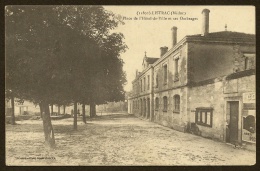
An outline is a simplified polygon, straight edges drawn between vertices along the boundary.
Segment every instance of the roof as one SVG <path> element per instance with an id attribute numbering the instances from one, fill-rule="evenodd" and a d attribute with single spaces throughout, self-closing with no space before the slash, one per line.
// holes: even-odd
<path id="1" fill-rule="evenodd" d="M 145 57 L 146 62 L 150 64 L 152 64 L 158 60 L 160 58 L 150 57 Z"/>
<path id="2" fill-rule="evenodd" d="M 255 39 L 255 35 L 253 34 L 248 34 L 240 32 L 224 31 L 220 31 L 222 32 L 215 32 L 209 33 L 205 36 L 203 36 L 203 37 L 214 38 L 242 38 L 251 39 Z M 189 37 L 202 37 L 201 35 L 202 34 L 198 34 L 194 35 L 186 35 Z"/>

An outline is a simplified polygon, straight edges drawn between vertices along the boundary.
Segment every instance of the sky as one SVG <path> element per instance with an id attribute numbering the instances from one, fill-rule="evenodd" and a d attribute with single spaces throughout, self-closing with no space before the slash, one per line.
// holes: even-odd
<path id="1" fill-rule="evenodd" d="M 241 32 L 255 34 L 255 6 L 103 6 L 106 10 L 111 11 L 123 19 L 124 25 L 121 25 L 112 32 L 120 32 L 124 34 L 125 42 L 128 47 L 127 51 L 121 55 L 121 57 L 125 63 L 123 68 L 127 75 L 127 83 L 124 88 L 126 92 L 132 90 L 132 82 L 134 79 L 136 70 L 141 71 L 143 58 L 146 51 L 147 57 L 160 57 L 160 47 L 167 46 L 170 50 L 172 47 L 172 38 L 171 29 L 174 25 L 178 28 L 177 33 L 177 43 L 187 35 L 201 34 L 202 26 L 202 10 L 206 8 L 210 10 L 209 19 L 209 32 L 225 31 L 225 25 L 227 25 L 227 31 Z M 192 18 L 195 20 L 181 20 L 181 18 Z M 171 17 L 171 20 L 167 19 Z"/>

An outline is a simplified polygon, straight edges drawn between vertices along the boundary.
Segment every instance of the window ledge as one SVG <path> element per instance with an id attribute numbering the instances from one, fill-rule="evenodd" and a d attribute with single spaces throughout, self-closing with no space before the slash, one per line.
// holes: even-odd
<path id="1" fill-rule="evenodd" d="M 163 112 L 167 112 L 167 110 L 163 110 Z"/>
<path id="2" fill-rule="evenodd" d="M 196 122 L 197 125 L 208 127 L 212 128 L 212 125 L 210 125 L 203 123 Z"/>
<path id="3" fill-rule="evenodd" d="M 180 114 L 180 111 L 173 111 L 173 113 Z"/>

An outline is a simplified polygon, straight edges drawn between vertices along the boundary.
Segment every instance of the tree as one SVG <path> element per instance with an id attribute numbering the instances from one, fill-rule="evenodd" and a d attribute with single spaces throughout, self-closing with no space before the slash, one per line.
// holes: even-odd
<path id="1" fill-rule="evenodd" d="M 85 103 L 83 101 L 82 106 L 82 111 L 83 121 L 86 125 L 86 121 L 85 108 Z"/>
<path id="2" fill-rule="evenodd" d="M 120 57 L 120 53 L 124 52 L 126 46 L 123 41 L 123 35 L 119 33 L 110 33 L 120 22 L 111 12 L 105 11 L 103 7 L 99 6 L 86 6 L 82 7 L 72 6 L 13 6 L 8 6 L 6 9 L 6 85 L 7 89 L 11 89 L 15 97 L 32 101 L 40 105 L 42 115 L 45 138 L 45 143 L 50 147 L 55 147 L 54 131 L 51 122 L 49 105 L 58 104 L 58 105 L 65 104 L 74 103 L 74 129 L 77 130 L 77 103 L 90 104 L 93 112 L 95 113 L 95 104 L 101 104 L 113 100 L 118 100 L 122 98 L 123 90 L 123 85 L 125 82 L 125 75 L 122 70 L 123 63 Z"/>
<path id="3" fill-rule="evenodd" d="M 86 46 L 92 45 L 92 53 L 87 55 L 82 55 L 83 58 L 88 58 L 86 63 L 82 62 L 76 66 L 83 65 L 84 70 L 77 73 L 76 77 L 80 77 L 81 79 L 76 79 L 75 84 L 75 90 L 79 87 L 79 91 L 73 91 L 75 99 L 82 104 L 90 104 L 90 116 L 95 116 L 95 104 L 102 104 L 112 100 L 113 101 L 123 100 L 124 96 L 123 85 L 126 82 L 125 75 L 122 70 L 123 62 L 120 58 L 120 53 L 124 52 L 127 47 L 123 41 L 124 38 L 122 34 L 118 33 L 110 33 L 110 29 L 111 31 L 123 22 L 117 19 L 113 13 L 104 10 L 102 6 L 73 7 L 63 6 L 57 10 L 63 23 L 64 23 L 79 31 L 83 35 L 89 38 L 91 40 L 87 40 Z M 80 45 L 84 45 L 83 40 Z"/>
<path id="4" fill-rule="evenodd" d="M 55 43 L 59 38 L 56 33 L 58 33 L 59 25 L 57 21 L 57 16 L 55 19 L 55 12 L 50 8 L 29 7 L 23 6 L 19 7 L 13 6 L 8 6 L 6 9 L 6 87 L 12 90 L 15 97 L 26 99 L 40 104 L 42 115 L 46 145 L 53 148 L 55 144 L 54 133 L 50 117 L 49 106 L 50 102 L 59 100 L 60 96 L 64 96 L 67 85 L 60 86 L 55 82 L 65 82 L 66 76 L 66 72 L 56 67 L 61 59 L 55 53 L 56 47 Z M 71 31 L 67 29 L 63 26 L 63 31 Z M 57 79 L 56 75 L 60 76 Z"/>

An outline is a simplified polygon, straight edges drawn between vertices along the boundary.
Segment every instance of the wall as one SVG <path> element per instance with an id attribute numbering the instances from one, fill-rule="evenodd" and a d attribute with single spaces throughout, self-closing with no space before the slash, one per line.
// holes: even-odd
<path id="1" fill-rule="evenodd" d="M 183 88 L 172 89 L 174 90 L 165 91 L 158 93 L 157 92 L 154 96 L 154 103 L 157 96 L 159 99 L 159 108 L 158 110 L 154 110 L 155 118 L 154 122 L 174 129 L 180 131 L 184 132 L 187 124 L 187 94 L 188 88 L 186 87 L 181 87 Z M 180 112 L 178 113 L 174 111 L 174 95 L 179 95 L 180 97 Z M 167 106 L 167 112 L 163 111 L 163 97 L 166 96 L 167 98 L 168 105 Z"/>
<path id="2" fill-rule="evenodd" d="M 225 141 L 226 129 L 226 123 L 229 116 L 228 111 L 227 102 L 235 100 L 240 102 L 239 121 L 239 135 L 241 135 L 241 130 L 242 125 L 240 124 L 242 121 L 242 106 L 243 102 L 242 99 L 243 93 L 248 92 L 255 92 L 255 75 L 249 75 L 251 76 L 246 76 L 238 78 L 227 80 L 223 76 L 223 80 L 216 79 L 211 83 L 206 84 L 192 87 L 189 90 L 188 99 L 189 97 L 188 104 L 189 109 L 188 113 L 190 116 L 190 122 L 195 122 L 195 109 L 199 107 L 213 107 L 213 123 L 212 128 L 199 125 L 197 126 L 201 132 L 201 136 L 216 139 L 221 141 Z M 241 140 L 241 136 L 239 137 Z"/>
<path id="3" fill-rule="evenodd" d="M 187 44 L 183 44 L 181 47 L 174 52 L 168 56 L 166 57 L 160 62 L 154 64 L 154 80 L 153 78 L 154 84 L 154 90 L 155 92 L 159 92 L 162 91 L 181 86 L 185 85 L 187 82 Z M 178 67 L 178 75 L 179 79 L 177 81 L 175 78 L 175 63 L 174 58 L 179 58 Z M 164 65 L 167 65 L 168 73 L 167 72 L 168 79 L 167 77 L 167 82 L 165 85 L 164 78 L 164 73 L 163 69 Z M 156 74 L 158 74 L 158 86 L 156 86 Z"/>
<path id="4" fill-rule="evenodd" d="M 189 77 L 190 81 L 196 82 L 213 78 L 226 75 L 235 72 L 235 70 L 240 71 L 244 70 L 244 60 L 243 53 L 255 53 L 255 45 L 250 46 L 250 45 L 226 44 L 211 43 L 205 42 L 204 43 L 198 42 L 188 42 L 189 53 Z M 254 61 L 252 61 L 251 65 L 254 65 Z"/>

